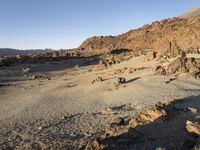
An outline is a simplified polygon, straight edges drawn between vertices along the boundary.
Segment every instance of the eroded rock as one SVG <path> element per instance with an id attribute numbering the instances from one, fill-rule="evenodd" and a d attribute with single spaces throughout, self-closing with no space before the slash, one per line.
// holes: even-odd
<path id="1" fill-rule="evenodd" d="M 100 143 L 96 140 L 91 140 L 91 142 L 90 140 L 84 149 L 85 150 L 101 150 L 105 147 L 103 145 L 99 144 Z"/>
<path id="2" fill-rule="evenodd" d="M 92 81 L 92 84 L 96 83 L 104 81 L 103 80 L 103 78 L 102 77 L 98 77 Z"/>
<path id="3" fill-rule="evenodd" d="M 166 75 L 166 71 L 165 68 L 160 65 L 158 65 L 155 69 L 155 73 L 158 75 Z"/>
<path id="4" fill-rule="evenodd" d="M 196 58 L 189 58 L 183 57 L 179 57 L 173 61 L 167 66 L 163 67 L 162 65 L 158 65 L 154 70 L 155 73 L 161 75 L 167 75 L 178 74 L 176 75 L 185 74 L 183 73 L 190 75 L 191 77 L 198 78 L 200 77 L 200 61 L 199 61 L 200 59 Z"/>
<path id="5" fill-rule="evenodd" d="M 112 117 L 111 126 L 119 126 L 123 125 L 125 121 L 124 122 L 124 118 L 120 117 L 114 117 L 113 119 Z"/>
<path id="6" fill-rule="evenodd" d="M 114 113 L 112 108 L 110 107 L 106 107 L 108 108 L 104 108 L 101 113 L 104 115 L 110 115 Z"/>
<path id="7" fill-rule="evenodd" d="M 29 68 L 23 68 L 22 72 L 24 73 L 22 74 L 27 74 L 31 72 L 31 68 L 27 67 Z"/>
<path id="8" fill-rule="evenodd" d="M 116 84 L 122 84 L 126 82 L 126 79 L 122 77 L 118 77 L 116 81 Z"/>
<path id="9" fill-rule="evenodd" d="M 197 113 L 198 111 L 196 108 L 192 107 L 187 107 L 187 111 L 194 113 Z"/>
<path id="10" fill-rule="evenodd" d="M 144 111 L 137 115 L 134 115 L 131 119 L 129 123 L 130 126 L 132 127 L 136 127 L 138 125 L 143 125 L 148 123 L 151 122 L 155 121 L 156 119 L 160 119 L 160 121 L 162 116 L 163 118 L 166 114 L 166 112 L 165 111 L 161 109 L 152 108 L 150 109 L 144 110 Z"/>
<path id="11" fill-rule="evenodd" d="M 195 134 L 199 136 L 200 134 L 200 124 L 191 122 L 192 121 L 187 120 L 186 124 L 186 128 L 189 133 Z"/>
<path id="12" fill-rule="evenodd" d="M 156 52 L 154 51 L 149 51 L 151 52 L 147 52 L 146 57 L 147 62 L 148 61 L 152 60 L 156 58 Z"/>

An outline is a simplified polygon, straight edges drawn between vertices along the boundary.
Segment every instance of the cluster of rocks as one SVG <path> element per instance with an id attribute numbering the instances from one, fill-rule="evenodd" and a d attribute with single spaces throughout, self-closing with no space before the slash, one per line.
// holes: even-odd
<path id="1" fill-rule="evenodd" d="M 115 57 L 113 55 L 108 57 L 102 58 L 99 62 L 99 66 L 104 67 L 108 67 L 114 64 L 120 63 L 122 61 L 120 59 Z"/>
<path id="2" fill-rule="evenodd" d="M 131 74 L 135 72 L 135 71 L 139 71 L 145 69 L 145 67 L 134 68 L 132 67 L 125 67 L 121 69 L 116 69 L 112 74 L 112 75 L 125 74 L 123 73 L 127 74 Z"/>
<path id="3" fill-rule="evenodd" d="M 100 112 L 104 115 L 110 115 L 114 113 L 112 108 L 110 107 L 106 107 L 108 108 L 105 108 Z"/>
<path id="4" fill-rule="evenodd" d="M 126 79 L 123 77 L 118 77 L 116 81 L 116 84 L 121 84 L 126 83 Z"/>
<path id="5" fill-rule="evenodd" d="M 194 123 L 188 120 L 187 120 L 186 124 L 186 128 L 188 132 L 190 135 L 190 140 L 194 146 L 193 145 L 193 150 L 199 150 L 200 148 L 200 123 L 198 122 L 196 122 Z"/>
<path id="6" fill-rule="evenodd" d="M 175 105 L 183 103 L 182 102 L 160 103 L 157 104 L 153 107 L 145 109 L 140 113 L 134 115 L 127 120 L 125 117 L 115 117 L 111 119 L 111 122 L 99 138 L 93 138 L 81 149 L 90 150 L 113 149 L 119 150 L 122 149 L 126 150 L 133 149 L 155 149 L 159 150 L 172 149 L 192 149 L 197 150 L 200 146 L 200 126 L 198 118 L 199 114 L 196 108 L 178 109 Z"/>
<path id="7" fill-rule="evenodd" d="M 144 51 L 139 50 L 137 51 L 131 51 L 123 52 L 119 54 L 111 54 L 103 55 L 99 61 L 99 66 L 102 67 L 107 67 L 111 66 L 115 64 L 117 64 L 130 59 L 133 57 L 135 57 L 140 56 L 144 54 Z"/>
<path id="8" fill-rule="evenodd" d="M 104 81 L 103 80 L 103 78 L 102 77 L 98 77 L 91 82 L 92 84 L 96 83 Z"/>
<path id="9" fill-rule="evenodd" d="M 26 79 L 30 80 L 41 79 L 46 79 L 50 80 L 52 79 L 48 76 L 47 75 L 47 74 L 41 72 L 33 73 L 32 69 L 29 67 L 25 68 L 23 68 L 22 71 L 22 73 Z"/>
<path id="10" fill-rule="evenodd" d="M 166 75 L 175 74 L 179 75 L 185 73 L 186 73 L 193 77 L 198 78 L 200 77 L 200 59 L 198 58 L 192 58 L 181 57 L 177 58 L 166 66 L 158 65 L 155 69 L 155 73 L 161 75 Z"/>
<path id="11" fill-rule="evenodd" d="M 126 132 L 130 129 L 128 128 L 134 128 L 137 126 L 147 124 L 161 117 L 166 115 L 166 112 L 163 110 L 159 110 L 155 108 L 150 108 L 152 109 L 148 109 L 143 112 L 139 114 L 134 115 L 130 120 L 128 125 L 125 124 L 125 118 L 120 117 L 116 117 L 112 118 L 110 125 L 106 128 L 100 139 L 93 139 L 90 141 L 88 143 L 85 147 L 84 149 L 87 150 L 93 150 L 110 149 L 114 149 L 118 147 L 113 147 L 114 143 L 111 143 L 109 146 L 109 143 L 105 144 L 104 143 L 103 141 L 112 137 L 117 137 L 125 132 Z M 121 138 L 122 142 L 124 140 L 122 136 Z M 116 143 L 118 142 L 116 139 Z M 123 147 L 120 147 L 117 149 L 121 148 Z"/>
<path id="12" fill-rule="evenodd" d="M 120 85 L 124 85 L 122 84 L 126 83 L 126 79 L 123 77 L 117 77 L 114 83 L 113 84 L 113 89 L 115 90 L 119 89 Z"/>
<path id="13" fill-rule="evenodd" d="M 113 73 L 112 75 L 116 75 L 125 73 L 130 74 L 134 72 L 135 70 L 135 68 L 129 67 L 125 67 L 121 69 L 116 69 Z"/>
<path id="14" fill-rule="evenodd" d="M 17 63 L 42 63 L 48 60 L 48 59 L 44 57 L 45 58 L 39 57 L 34 57 L 30 55 L 31 56 L 23 56 L 17 55 L 15 56 L 4 56 L 0 58 L 0 67 L 9 66 L 12 64 Z"/>
<path id="15" fill-rule="evenodd" d="M 156 121 L 160 121 L 158 120 L 163 118 L 160 118 L 166 116 L 166 111 L 163 109 L 159 109 L 155 107 L 151 108 L 145 110 L 139 114 L 137 114 L 131 118 L 130 123 L 129 121 L 129 126 L 133 128 L 137 127 L 139 125 L 145 125 L 152 122 L 156 120 Z"/>
<path id="16" fill-rule="evenodd" d="M 0 67 L 7 66 L 8 66 L 17 61 L 18 58 L 16 57 L 0 57 Z"/>
<path id="17" fill-rule="evenodd" d="M 76 50 L 65 50 L 55 51 L 40 53 L 36 53 L 25 55 L 6 56 L 0 56 L 0 67 L 7 66 L 9 66 L 14 63 L 43 63 L 47 61 L 57 61 L 66 59 L 70 58 L 74 58 L 81 57 L 83 56 L 79 53 L 79 51 L 75 49 Z"/>

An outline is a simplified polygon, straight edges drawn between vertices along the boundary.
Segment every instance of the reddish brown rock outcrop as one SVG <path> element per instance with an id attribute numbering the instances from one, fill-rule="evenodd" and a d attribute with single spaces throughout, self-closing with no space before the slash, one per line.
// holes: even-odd
<path id="1" fill-rule="evenodd" d="M 97 50 L 101 51 L 106 50 L 110 51 L 114 49 L 124 49 L 137 50 L 154 49 L 158 54 L 158 56 L 166 55 L 175 56 L 181 51 L 190 52 L 194 52 L 199 53 L 200 47 L 200 25 L 199 27 L 200 21 L 200 16 L 185 19 L 179 18 L 167 19 L 160 21 L 153 22 L 151 25 L 146 25 L 141 28 L 134 30 L 132 30 L 124 34 L 117 36 L 96 37 L 90 38 L 83 42 L 80 48 L 86 50 Z"/>
<path id="2" fill-rule="evenodd" d="M 200 59 L 198 58 L 192 58 L 180 57 L 176 59 L 170 63 L 168 64 L 170 65 L 164 66 L 160 65 L 156 67 L 155 72 L 156 74 L 163 75 L 177 74 L 178 75 L 185 73 L 190 75 L 191 76 L 195 78 L 199 78 L 200 76 Z"/>
<path id="3" fill-rule="evenodd" d="M 161 119 L 160 118 L 165 116 L 166 114 L 166 112 L 164 110 L 155 108 L 152 108 L 145 110 L 139 114 L 132 117 L 129 123 L 129 126 L 134 128 L 139 125 L 143 125 L 154 121 L 157 119 Z"/>

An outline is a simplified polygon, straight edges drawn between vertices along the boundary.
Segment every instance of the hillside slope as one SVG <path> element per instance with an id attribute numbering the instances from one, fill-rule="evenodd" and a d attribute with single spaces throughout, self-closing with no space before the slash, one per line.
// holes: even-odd
<path id="1" fill-rule="evenodd" d="M 179 17 L 183 18 L 187 18 L 196 16 L 200 15 L 200 7 L 196 7 L 194 8 L 193 8 Z"/>
<path id="2" fill-rule="evenodd" d="M 180 51 L 185 51 L 189 52 L 194 51 L 199 51 L 200 45 L 199 40 L 200 42 L 200 16 L 190 18 L 179 18 L 167 19 L 160 21 L 156 21 L 149 25 L 145 25 L 141 28 L 134 30 L 132 30 L 124 34 L 118 36 L 94 37 L 90 38 L 83 42 L 80 48 L 83 50 L 107 50 L 109 51 L 115 49 L 127 49 L 134 50 L 153 49 L 158 52 L 162 55 L 168 53 L 172 55 L 176 54 Z"/>

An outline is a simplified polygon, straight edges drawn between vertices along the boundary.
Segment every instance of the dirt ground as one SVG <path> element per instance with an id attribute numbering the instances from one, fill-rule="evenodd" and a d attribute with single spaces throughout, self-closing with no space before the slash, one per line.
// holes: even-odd
<path id="1" fill-rule="evenodd" d="M 64 61 L 47 62 L 43 64 L 17 64 L 4 68 L 0 68 L 0 149 L 77 149 L 86 143 L 92 137 L 97 137 L 103 131 L 110 122 L 113 117 L 117 116 L 131 118 L 129 117 L 145 108 L 154 105 L 159 102 L 168 102 L 177 99 L 183 99 L 189 97 L 196 97 L 200 95 L 200 80 L 187 77 L 183 75 L 178 77 L 173 75 L 169 76 L 162 76 L 154 75 L 152 68 L 161 62 L 157 61 L 145 61 L 144 56 L 139 56 L 104 69 L 99 68 L 96 61 L 83 58 L 74 60 L 69 59 Z M 36 76 L 33 80 L 29 80 L 23 75 L 22 70 L 27 67 L 30 68 L 30 73 Z M 115 113 L 107 115 L 101 113 L 103 109 L 108 107 L 112 107 Z M 116 83 L 119 77 L 125 78 L 126 82 L 117 86 Z M 92 83 L 97 77 L 101 77 L 102 81 Z M 87 65 L 87 61 L 94 61 L 93 64 Z"/>

